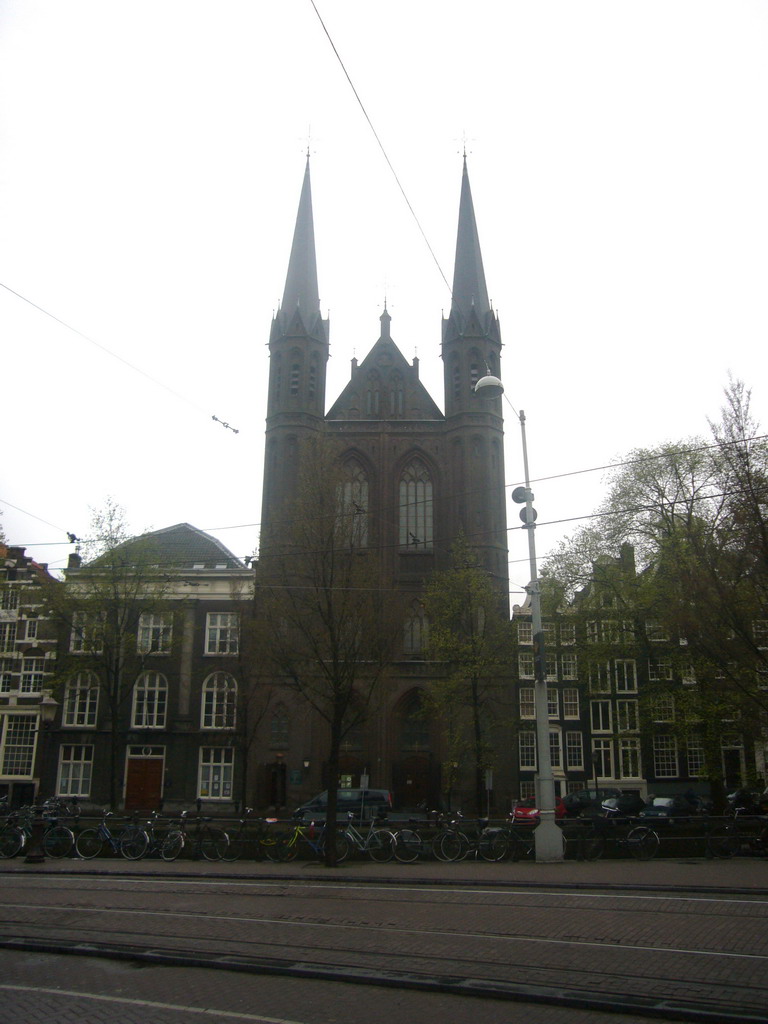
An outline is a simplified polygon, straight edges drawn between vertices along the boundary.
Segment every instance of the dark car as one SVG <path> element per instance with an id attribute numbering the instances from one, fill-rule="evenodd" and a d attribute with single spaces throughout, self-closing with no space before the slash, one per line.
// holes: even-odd
<path id="1" fill-rule="evenodd" d="M 671 796 L 657 796 L 651 797 L 639 816 L 645 818 L 655 818 L 659 823 L 666 822 L 672 823 L 676 819 L 683 819 L 703 814 L 703 810 L 697 806 L 685 795 L 673 795 Z"/>
<path id="2" fill-rule="evenodd" d="M 337 818 L 345 820 L 350 812 L 357 818 L 362 819 L 374 818 L 391 810 L 393 805 L 392 794 L 387 789 L 369 789 L 350 788 L 337 790 Z M 298 818 L 307 817 L 325 818 L 328 801 L 328 790 L 320 793 L 296 809 L 293 816 Z"/>
<path id="3" fill-rule="evenodd" d="M 645 807 L 646 803 L 638 794 L 632 793 L 622 793 L 620 796 L 608 798 L 603 801 L 601 805 L 601 813 L 606 816 L 616 815 L 630 817 L 639 815 Z"/>
<path id="4" fill-rule="evenodd" d="M 622 792 L 617 788 L 594 788 L 575 791 L 567 794 L 563 798 L 566 815 L 570 817 L 577 817 L 584 811 L 593 806 L 599 809 L 603 801 L 607 799 L 622 797 Z"/>
<path id="5" fill-rule="evenodd" d="M 768 814 L 768 791 L 762 792 L 756 789 L 740 788 L 727 796 L 729 808 L 734 812 L 751 815 Z"/>

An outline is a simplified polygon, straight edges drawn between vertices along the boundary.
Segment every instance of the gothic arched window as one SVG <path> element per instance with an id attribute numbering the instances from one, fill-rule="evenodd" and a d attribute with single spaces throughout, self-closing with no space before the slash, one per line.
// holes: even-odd
<path id="1" fill-rule="evenodd" d="M 351 542 L 356 546 L 366 546 L 368 541 L 369 486 L 367 472 L 357 459 L 351 458 L 344 464 L 344 474 L 346 478 L 342 485 L 341 506 L 342 523 L 345 535 L 348 529 Z"/>
<path id="2" fill-rule="evenodd" d="M 289 729 L 290 725 L 288 713 L 283 706 L 279 706 L 274 712 L 270 721 L 270 745 L 274 747 L 283 747 L 288 745 L 289 739 Z"/>
<path id="3" fill-rule="evenodd" d="M 415 655 L 422 654 L 428 637 L 428 620 L 425 614 L 423 604 L 418 600 L 414 600 L 411 605 L 410 612 L 405 622 L 403 647 L 406 654 Z"/>
<path id="4" fill-rule="evenodd" d="M 423 461 L 416 456 L 405 468 L 401 476 L 399 486 L 399 542 L 402 549 L 433 550 L 433 487 L 429 471 Z"/>

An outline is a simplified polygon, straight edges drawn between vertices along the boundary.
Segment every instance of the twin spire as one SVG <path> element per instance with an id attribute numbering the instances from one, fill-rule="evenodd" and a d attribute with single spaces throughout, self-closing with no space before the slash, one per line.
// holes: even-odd
<path id="1" fill-rule="evenodd" d="M 298 313 L 306 333 L 312 333 L 320 314 L 320 306 L 313 221 L 309 160 L 308 156 L 306 164 L 283 298 L 278 317 L 284 330 L 288 330 Z M 460 329 L 469 322 L 473 312 L 483 326 L 491 310 L 486 284 L 465 155 L 463 167 L 451 308 L 451 315 Z"/>

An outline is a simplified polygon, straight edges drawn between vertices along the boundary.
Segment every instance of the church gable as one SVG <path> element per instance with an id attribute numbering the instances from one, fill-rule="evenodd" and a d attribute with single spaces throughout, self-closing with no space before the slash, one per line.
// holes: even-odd
<path id="1" fill-rule="evenodd" d="M 417 362 L 413 365 L 409 364 L 392 339 L 383 334 L 360 365 L 353 365 L 352 377 L 327 414 L 327 420 L 443 420 L 443 414 L 418 378 Z"/>

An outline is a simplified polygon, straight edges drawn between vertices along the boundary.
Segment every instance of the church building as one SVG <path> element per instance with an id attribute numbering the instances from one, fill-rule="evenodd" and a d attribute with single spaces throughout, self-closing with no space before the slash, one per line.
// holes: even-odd
<path id="1" fill-rule="evenodd" d="M 343 785 L 357 786 L 361 776 L 368 775 L 371 786 L 392 788 L 398 806 L 413 807 L 434 801 L 441 791 L 441 737 L 422 710 L 421 690 L 440 666 L 423 660 L 422 642 L 428 628 L 420 598 L 425 582 L 435 570 L 448 568 L 452 544 L 461 534 L 496 584 L 505 607 L 509 590 L 501 398 L 489 401 L 474 393 L 474 384 L 488 372 L 500 377 L 501 338 L 498 318 L 489 300 L 465 158 L 462 177 L 451 308 L 442 321 L 443 394 L 437 402 L 420 381 L 418 358 L 409 363 L 393 338 L 388 310 L 381 313 L 379 335 L 363 360 L 352 359 L 350 379 L 338 397 L 326 395 L 330 324 L 321 314 L 316 261 L 309 160 L 305 172 L 282 303 L 272 323 L 269 345 L 270 358 L 260 555 L 264 557 L 278 541 L 286 510 L 295 495 L 302 455 L 312 438 L 327 438 L 353 484 L 357 504 L 366 514 L 366 544 L 378 554 L 383 576 L 408 598 L 402 645 L 388 707 L 346 745 L 341 773 Z M 311 757 L 323 759 L 321 741 Z M 315 791 L 329 781 L 317 775 Z"/>

